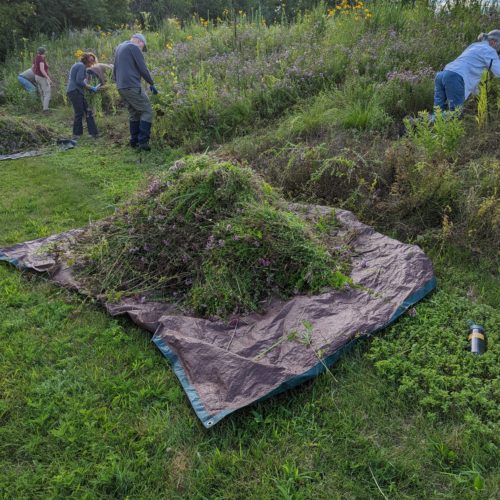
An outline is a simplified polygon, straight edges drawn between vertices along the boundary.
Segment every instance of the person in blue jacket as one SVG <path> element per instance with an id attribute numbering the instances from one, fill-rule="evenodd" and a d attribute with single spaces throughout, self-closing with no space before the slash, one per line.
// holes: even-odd
<path id="1" fill-rule="evenodd" d="M 434 106 L 442 109 L 451 111 L 462 106 L 470 94 L 477 94 L 480 80 L 484 70 L 490 70 L 496 78 L 500 77 L 500 30 L 496 29 L 487 33 L 480 33 L 478 41 L 469 45 L 459 57 L 445 66 L 443 70 L 436 75 L 435 81 Z"/>
<path id="2" fill-rule="evenodd" d="M 147 95 L 141 87 L 141 77 L 148 83 L 153 94 L 158 93 L 151 75 L 146 65 L 143 54 L 147 49 L 146 38 L 140 33 L 135 33 L 129 41 L 122 42 L 116 49 L 113 70 L 113 78 L 116 83 L 119 94 L 126 103 L 128 107 L 129 114 L 130 146 L 149 151 L 149 144 L 153 115 L 151 104 Z"/>
<path id="3" fill-rule="evenodd" d="M 83 134 L 83 125 L 82 123 L 84 115 L 86 119 L 88 132 L 92 137 L 96 138 L 98 134 L 98 130 L 94 119 L 92 111 L 85 98 L 85 90 L 95 92 L 98 90 L 98 86 L 92 86 L 87 83 L 86 74 L 87 69 L 95 63 L 96 59 L 95 55 L 91 53 L 85 53 L 81 58 L 80 62 L 75 63 L 70 70 L 66 92 L 69 99 L 72 104 L 74 110 L 73 133 L 73 139 L 76 140 Z"/>

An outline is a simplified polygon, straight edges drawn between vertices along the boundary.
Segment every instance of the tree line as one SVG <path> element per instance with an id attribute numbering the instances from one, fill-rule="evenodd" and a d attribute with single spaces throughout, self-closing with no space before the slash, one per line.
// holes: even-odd
<path id="1" fill-rule="evenodd" d="M 24 38 L 31 39 L 40 34 L 56 37 L 68 30 L 99 26 L 103 29 L 110 30 L 136 20 L 143 23 L 147 22 L 148 28 L 155 28 L 165 17 L 176 17 L 183 20 L 197 14 L 205 19 L 213 19 L 226 16 L 230 13 L 241 11 L 258 11 L 269 23 L 284 16 L 293 17 L 300 11 L 313 7 L 319 0 L 140 0 L 74 0 L 70 2 L 66 0 L 1 0 L 0 5 L 0 36 L 4 42 L 0 47 L 0 60 L 4 60 L 9 52 L 21 46 Z"/>

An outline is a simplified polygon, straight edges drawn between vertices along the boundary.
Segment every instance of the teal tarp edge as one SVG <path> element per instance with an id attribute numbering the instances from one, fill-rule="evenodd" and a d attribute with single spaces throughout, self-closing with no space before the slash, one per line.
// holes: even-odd
<path id="1" fill-rule="evenodd" d="M 5 253 L 0 252 L 0 261 L 5 261 L 19 269 L 23 269 L 25 267 L 19 265 L 19 261 L 16 259 L 12 259 L 7 257 Z"/>
<path id="2" fill-rule="evenodd" d="M 421 300 L 435 288 L 437 283 L 435 276 L 421 288 L 407 298 L 397 309 L 387 323 L 380 328 L 361 337 L 352 340 L 324 359 L 316 365 L 305 372 L 288 380 L 264 396 L 254 402 L 262 401 L 295 387 L 320 374 L 337 362 L 340 357 L 351 349 L 359 339 L 373 335 L 389 326 L 409 308 Z M 162 353 L 170 362 L 196 414 L 202 423 L 206 428 L 210 428 L 231 413 L 239 409 L 239 408 L 225 410 L 211 416 L 205 409 L 203 404 L 196 390 L 189 382 L 184 369 L 177 356 L 162 339 L 153 336 L 153 341 Z"/>
<path id="3" fill-rule="evenodd" d="M 211 416 L 205 409 L 203 404 L 196 390 L 189 382 L 184 369 L 177 356 L 164 341 L 157 337 L 153 336 L 152 340 L 165 357 L 169 360 L 196 414 L 202 423 L 206 428 L 210 428 L 228 415 L 239 409 L 239 408 L 225 410 Z M 326 368 L 331 366 L 338 361 L 341 356 L 352 348 L 359 339 L 352 340 L 310 369 L 302 374 L 296 376 L 281 384 L 281 385 L 264 396 L 254 402 L 262 401 L 297 386 L 314 377 L 324 372 Z M 372 335 L 384 329 L 392 323 L 406 311 L 410 307 L 418 302 L 436 288 L 436 278 L 434 277 L 421 288 L 407 298 L 397 309 L 387 323 L 380 328 L 369 333 L 361 338 Z M 6 261 L 18 268 L 22 269 L 25 266 L 19 265 L 19 260 L 8 258 L 5 253 L 0 252 L 0 261 Z"/>

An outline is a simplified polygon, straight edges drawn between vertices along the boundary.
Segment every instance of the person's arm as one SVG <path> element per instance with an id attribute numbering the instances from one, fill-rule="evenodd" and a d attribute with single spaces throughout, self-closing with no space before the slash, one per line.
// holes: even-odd
<path id="1" fill-rule="evenodd" d="M 154 82 L 145 62 L 144 57 L 141 50 L 137 46 L 132 52 L 137 68 L 141 76 L 145 81 L 151 85 L 154 85 Z"/>
<path id="2" fill-rule="evenodd" d="M 497 59 L 492 61 L 491 67 L 491 71 L 496 78 L 499 78 L 500 76 L 500 58 L 497 57 Z"/>

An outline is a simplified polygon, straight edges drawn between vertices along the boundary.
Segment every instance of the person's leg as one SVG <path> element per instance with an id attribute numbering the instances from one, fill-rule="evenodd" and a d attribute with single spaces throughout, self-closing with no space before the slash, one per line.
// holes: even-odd
<path id="1" fill-rule="evenodd" d="M 49 111 L 49 104 L 51 96 L 51 87 L 47 79 L 43 77 L 36 75 L 35 77 L 37 84 L 39 88 L 42 105 L 44 111 Z"/>
<path id="2" fill-rule="evenodd" d="M 51 98 L 51 84 L 45 78 L 46 85 L 46 89 L 44 99 L 43 109 L 46 111 L 50 110 L 49 109 L 49 105 Z"/>
<path id="3" fill-rule="evenodd" d="M 445 88 L 448 106 L 448 110 L 452 111 L 459 107 L 463 106 L 465 99 L 465 88 L 463 78 L 458 74 L 454 72 L 450 71 L 444 71 L 443 78 L 443 83 Z"/>
<path id="4" fill-rule="evenodd" d="M 446 110 L 446 96 L 445 87 L 443 81 L 443 72 L 438 72 L 435 77 L 434 98 L 434 107 L 438 107 L 442 110 Z"/>
<path id="5" fill-rule="evenodd" d="M 133 119 L 135 120 L 129 120 L 130 140 L 130 146 L 134 147 L 138 147 L 138 142 L 140 126 L 140 120 Z"/>
<path id="6" fill-rule="evenodd" d="M 133 147 L 137 147 L 138 145 L 139 129 L 141 112 L 135 108 L 134 101 L 135 103 L 135 95 L 138 93 L 139 89 L 122 89 L 118 91 L 120 95 L 127 105 L 129 117 L 129 122 L 130 140 L 129 144 Z"/>
<path id="7" fill-rule="evenodd" d="M 96 137 L 98 135 L 98 131 L 94 118 L 92 109 L 89 106 L 83 94 L 82 97 L 84 114 L 86 118 L 88 132 L 92 137 Z"/>
<path id="8" fill-rule="evenodd" d="M 146 150 L 150 150 L 149 144 L 153 115 L 151 104 L 147 95 L 142 89 L 139 96 L 139 100 L 137 108 L 141 111 L 139 129 L 139 135 L 138 140 L 140 149 Z"/>
<path id="9" fill-rule="evenodd" d="M 44 100 L 44 95 L 43 80 L 45 79 L 37 75 L 35 75 L 35 79 L 37 86 L 41 102 L 43 108 Z"/>
<path id="10" fill-rule="evenodd" d="M 68 93 L 67 95 L 71 102 L 74 110 L 73 133 L 73 137 L 80 137 L 83 133 L 83 125 L 82 123 L 85 110 L 84 109 L 84 99 L 82 94 L 77 90 L 75 90 Z"/>

